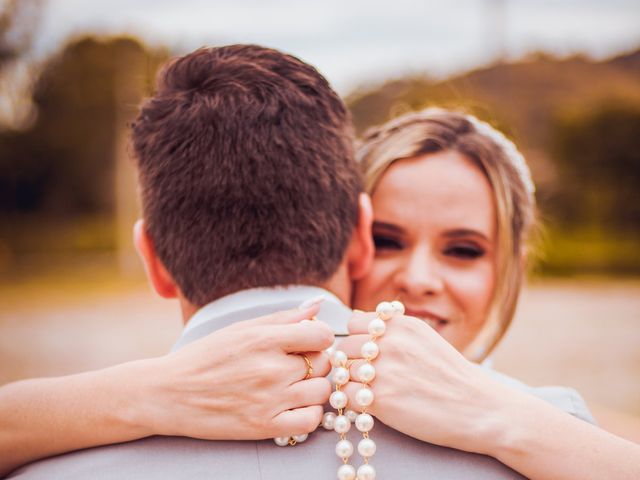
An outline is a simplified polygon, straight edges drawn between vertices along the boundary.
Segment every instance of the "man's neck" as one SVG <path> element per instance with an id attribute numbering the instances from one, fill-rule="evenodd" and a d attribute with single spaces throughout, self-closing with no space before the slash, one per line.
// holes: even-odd
<path id="1" fill-rule="evenodd" d="M 343 262 L 333 276 L 328 281 L 323 284 L 315 285 L 328 291 L 335 295 L 344 305 L 351 306 L 351 300 L 352 283 L 349 277 L 347 265 Z M 181 294 L 178 295 L 184 325 L 186 325 L 189 320 L 200 308 L 191 303 Z"/>

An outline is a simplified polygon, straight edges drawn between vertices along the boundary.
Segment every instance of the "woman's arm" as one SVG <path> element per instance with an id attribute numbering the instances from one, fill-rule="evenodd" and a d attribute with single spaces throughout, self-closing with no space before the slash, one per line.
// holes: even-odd
<path id="1" fill-rule="evenodd" d="M 486 415 L 487 421 L 483 429 L 478 430 L 477 435 L 485 440 L 480 452 L 494 457 L 531 479 L 594 479 L 613 478 L 623 480 L 640 479 L 640 446 L 617 436 L 559 410 L 541 400 L 521 392 L 514 391 L 501 385 L 494 385 L 495 390 L 491 396 L 494 409 Z"/>
<path id="2" fill-rule="evenodd" d="M 489 377 L 476 365 L 468 361 L 424 322 L 410 317 L 395 317 L 387 323 L 386 333 L 378 341 L 381 353 L 374 361 L 376 377 L 372 386 L 376 400 L 368 410 L 386 424 L 415 438 L 439 445 L 492 456 L 530 479 L 640 479 L 640 447 L 559 410 L 537 398 L 504 385 Z M 360 347 L 369 337 L 365 334 L 371 314 L 356 314 L 349 324 L 350 337 L 339 346 L 351 358 L 360 359 Z M 351 382 L 345 388 L 352 401 L 360 385 Z M 357 381 L 358 360 L 352 367 L 352 378 Z"/>
<path id="3" fill-rule="evenodd" d="M 48 456 L 99 445 L 133 440 L 152 435 L 179 435 L 208 439 L 260 439 L 313 431 L 321 420 L 322 408 L 330 392 L 330 385 L 325 376 L 330 368 L 326 354 L 320 352 L 333 344 L 334 334 L 323 322 L 299 322 L 315 315 L 319 309 L 316 305 L 304 310 L 291 310 L 231 325 L 166 356 L 131 362 L 102 370 L 63 377 L 25 380 L 0 387 L 0 477 L 23 464 Z M 303 380 L 307 372 L 306 362 L 295 352 L 307 352 L 315 370 L 311 379 Z"/>
<path id="4" fill-rule="evenodd" d="M 128 363 L 107 369 L 62 377 L 23 380 L 0 387 L 0 477 L 21 465 L 40 458 L 81 448 L 136 439 L 152 434 L 152 430 L 137 422 L 136 409 L 140 394 L 149 388 L 144 384 L 154 373 L 153 360 Z"/>

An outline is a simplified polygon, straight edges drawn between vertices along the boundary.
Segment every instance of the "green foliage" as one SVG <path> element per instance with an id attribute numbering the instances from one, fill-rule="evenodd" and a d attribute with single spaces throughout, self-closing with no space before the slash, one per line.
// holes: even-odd
<path id="1" fill-rule="evenodd" d="M 570 226 L 593 225 L 616 231 L 640 231 L 640 106 L 610 102 L 581 115 L 569 115 L 559 120 L 554 131 L 553 153 L 566 187 L 561 190 L 562 194 L 556 201 L 558 217 Z"/>
<path id="2" fill-rule="evenodd" d="M 565 225 L 552 224 L 545 229 L 545 234 L 535 249 L 541 253 L 537 258 L 533 259 L 534 265 L 532 273 L 536 275 L 570 276 L 575 275 L 610 275 L 639 276 L 640 272 L 640 232 L 619 232 L 594 228 L 578 227 L 572 230 Z"/>

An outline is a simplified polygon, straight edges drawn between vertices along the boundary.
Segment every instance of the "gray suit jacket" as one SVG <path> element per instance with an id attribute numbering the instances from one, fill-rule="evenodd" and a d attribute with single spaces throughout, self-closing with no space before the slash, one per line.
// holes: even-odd
<path id="1" fill-rule="evenodd" d="M 265 479 L 292 479 L 323 480 L 335 478 L 341 461 L 334 452 L 338 434 L 320 428 L 305 442 L 296 446 L 277 447 L 272 440 L 256 441 L 209 441 L 175 437 L 152 437 L 137 441 L 83 450 L 43 460 L 17 470 L 9 477 L 22 480 L 35 479 L 155 479 L 233 479 L 242 480 Z M 400 479 L 474 479 L 519 479 L 524 477 L 492 458 L 437 446 L 413 439 L 377 421 L 370 437 L 375 440 L 378 450 L 370 462 L 376 468 L 378 478 L 391 480 Z M 210 316 L 216 309 L 216 302 L 206 307 L 210 318 L 200 317 L 193 328 L 188 327 L 177 345 L 181 345 L 242 318 L 248 318 L 285 308 L 294 307 L 309 296 L 308 287 L 303 294 L 293 299 L 289 290 L 278 305 L 252 305 L 252 295 L 235 294 L 241 308 L 222 308 L 224 315 Z M 325 319 L 340 332 L 350 312 L 347 308 L 331 299 L 322 307 L 321 315 L 328 311 L 332 317 Z M 575 393 L 556 390 L 542 395 L 546 399 L 570 410 L 582 410 L 576 403 L 579 397 L 566 400 Z M 356 445 L 361 436 L 353 427 L 347 436 Z M 356 451 L 351 462 L 356 467 L 362 462 Z M 281 291 L 274 291 L 272 295 L 281 295 Z M 336 326 L 336 317 L 342 316 Z"/>

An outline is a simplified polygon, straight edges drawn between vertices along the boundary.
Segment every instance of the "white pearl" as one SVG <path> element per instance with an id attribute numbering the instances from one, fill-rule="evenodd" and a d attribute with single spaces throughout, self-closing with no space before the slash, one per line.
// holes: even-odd
<path id="1" fill-rule="evenodd" d="M 355 422 L 356 428 L 361 432 L 367 432 L 371 431 L 374 425 L 374 419 L 370 414 L 366 413 L 362 413 L 357 416 Z"/>
<path id="2" fill-rule="evenodd" d="M 355 468 L 351 465 L 347 464 L 344 464 L 339 467 L 337 476 L 338 480 L 355 480 L 356 476 L 356 472 Z"/>
<path id="3" fill-rule="evenodd" d="M 300 435 L 295 435 L 292 437 L 297 443 L 301 443 L 307 440 L 308 436 L 308 434 L 298 434 Z"/>
<path id="4" fill-rule="evenodd" d="M 372 465 L 367 464 L 363 464 L 358 468 L 357 473 L 357 480 L 375 480 L 376 476 L 375 470 Z"/>
<path id="5" fill-rule="evenodd" d="M 391 302 L 391 304 L 395 312 L 396 313 L 400 315 L 404 315 L 405 311 L 405 308 L 401 301 L 396 300 Z"/>
<path id="6" fill-rule="evenodd" d="M 338 415 L 335 420 L 334 427 L 335 431 L 340 434 L 345 433 L 349 431 L 351 427 L 351 423 L 348 418 L 344 415 Z"/>
<path id="7" fill-rule="evenodd" d="M 332 354 L 332 355 L 330 359 L 331 365 L 334 367 L 338 367 L 345 366 L 348 360 L 348 356 L 343 351 L 337 350 Z"/>
<path id="8" fill-rule="evenodd" d="M 334 391 L 330 396 L 329 402 L 332 407 L 338 410 L 343 408 L 347 405 L 348 401 L 348 397 L 344 392 L 340 391 Z"/>
<path id="9" fill-rule="evenodd" d="M 338 367 L 334 369 L 332 376 L 334 383 L 341 386 L 346 384 L 350 378 L 349 370 L 343 367 Z"/>
<path id="10" fill-rule="evenodd" d="M 325 412 L 323 415 L 322 422 L 322 426 L 327 430 L 334 430 L 335 421 L 336 415 L 334 412 Z"/>
<path id="11" fill-rule="evenodd" d="M 385 333 L 386 327 L 385 323 L 380 319 L 376 318 L 371 321 L 368 326 L 368 331 L 371 335 L 375 336 L 379 336 Z"/>
<path id="12" fill-rule="evenodd" d="M 374 395 L 371 389 L 367 388 L 360 388 L 356 393 L 355 399 L 358 405 L 362 407 L 366 407 L 372 404 L 374 399 Z"/>
<path id="13" fill-rule="evenodd" d="M 334 346 L 331 346 L 324 351 L 330 360 L 334 353 L 335 353 L 336 349 Z"/>
<path id="14" fill-rule="evenodd" d="M 350 410 L 346 410 L 345 414 L 348 419 L 352 422 L 355 422 L 356 418 L 357 418 L 358 414 L 356 411 L 349 409 Z"/>
<path id="15" fill-rule="evenodd" d="M 376 444 L 372 439 L 368 438 L 363 438 L 358 445 L 358 451 L 361 456 L 366 457 L 370 457 L 374 455 L 376 451 Z"/>
<path id="16" fill-rule="evenodd" d="M 370 360 L 374 359 L 378 356 L 379 352 L 379 348 L 377 344 L 372 341 L 368 341 L 362 345 L 361 350 L 361 354 L 363 358 Z"/>
<path id="17" fill-rule="evenodd" d="M 337 456 L 344 459 L 349 457 L 353 454 L 354 448 L 352 443 L 348 440 L 344 439 L 339 441 L 336 445 L 335 449 Z"/>
<path id="18" fill-rule="evenodd" d="M 283 447 L 288 445 L 290 438 L 291 437 L 276 437 L 275 436 L 274 441 L 276 444 L 277 445 Z"/>
<path id="19" fill-rule="evenodd" d="M 375 377 L 376 372 L 374 366 L 369 363 L 364 363 L 358 367 L 357 374 L 359 380 L 364 383 L 368 383 L 372 381 Z"/>
<path id="20" fill-rule="evenodd" d="M 383 320 L 387 320 L 391 318 L 395 312 L 395 310 L 391 303 L 387 302 L 380 302 L 376 308 L 376 313 L 379 318 Z"/>

